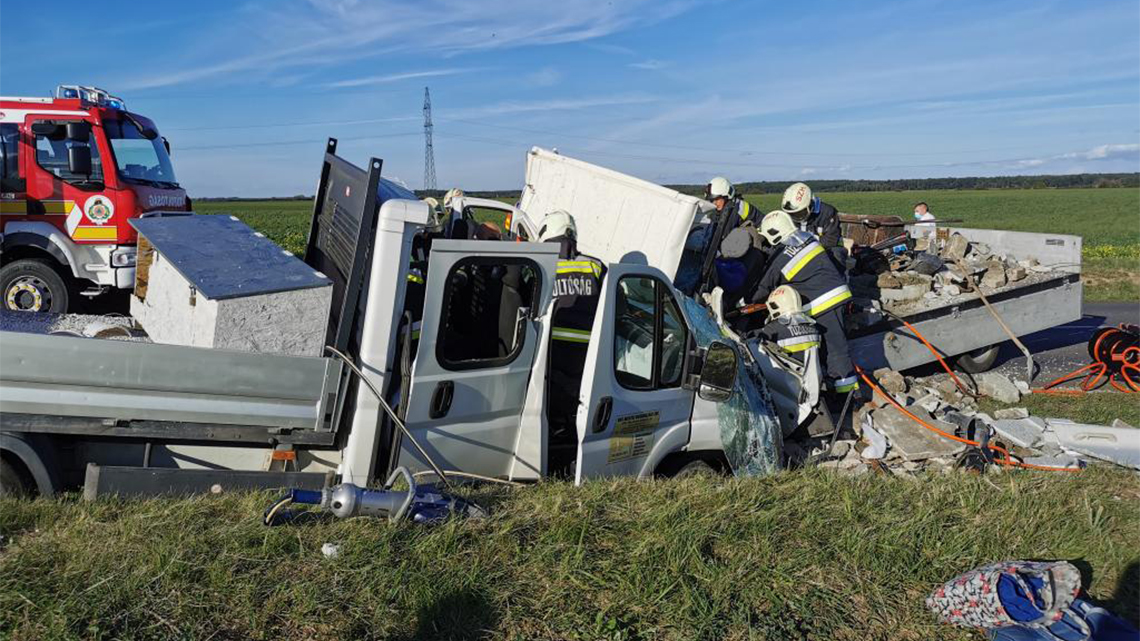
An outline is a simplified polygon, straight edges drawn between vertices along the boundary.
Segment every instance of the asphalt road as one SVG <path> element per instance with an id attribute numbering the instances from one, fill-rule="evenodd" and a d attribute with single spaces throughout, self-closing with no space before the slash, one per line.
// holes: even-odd
<path id="1" fill-rule="evenodd" d="M 1077 321 L 1022 337 L 1022 341 L 1033 355 L 1039 369 L 1034 381 L 1034 385 L 1042 385 L 1091 362 L 1087 349 L 1087 343 L 1095 330 L 1104 326 L 1115 326 L 1122 323 L 1140 324 L 1140 302 L 1085 302 L 1083 306 L 1083 317 Z M 994 370 L 1023 379 L 1026 371 L 1026 359 L 1019 349 L 1010 341 L 1003 343 Z"/>

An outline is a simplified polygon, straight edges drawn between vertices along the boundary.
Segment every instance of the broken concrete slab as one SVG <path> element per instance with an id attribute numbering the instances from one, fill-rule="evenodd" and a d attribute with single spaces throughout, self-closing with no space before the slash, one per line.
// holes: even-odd
<path id="1" fill-rule="evenodd" d="M 903 375 L 896 371 L 884 368 L 875 371 L 874 375 L 883 389 L 889 393 L 896 395 L 900 395 L 906 393 L 908 387 L 906 379 Z"/>
<path id="2" fill-rule="evenodd" d="M 981 286 L 991 289 L 996 289 L 1005 286 L 1008 281 L 1004 265 L 998 261 L 990 261 L 986 263 L 986 270 L 981 280 Z"/>
<path id="3" fill-rule="evenodd" d="M 1084 463 L 1078 458 L 1070 454 L 1062 453 L 1057 454 L 1028 457 L 1022 458 L 1023 462 L 1032 465 L 1072 469 L 1079 469 L 1084 467 Z"/>
<path id="4" fill-rule="evenodd" d="M 1118 418 L 1113 420 L 1111 427 L 1118 428 L 1130 428 L 1134 429 L 1133 426 Z"/>
<path id="5" fill-rule="evenodd" d="M 960 452 L 965 448 L 964 444 L 941 436 L 915 422 L 912 418 L 892 407 L 876 411 L 872 417 L 875 429 L 887 437 L 894 451 L 907 460 L 922 460 L 942 456 L 951 456 Z M 919 407 L 912 407 L 907 410 L 927 424 L 952 435 L 955 431 L 955 426 L 932 417 L 929 412 Z"/>
<path id="6" fill-rule="evenodd" d="M 1100 425 L 1083 424 L 1061 419 L 1047 418 L 1045 421 L 1049 429 L 1056 437 L 1062 448 L 1135 469 L 1140 469 L 1140 431 L 1133 428 L 1112 427 Z"/>
<path id="7" fill-rule="evenodd" d="M 1019 401 L 1021 397 L 1021 393 L 1013 382 L 1007 377 L 1001 374 L 994 372 L 987 372 L 980 375 L 978 379 L 978 390 L 982 395 L 990 397 L 999 402 L 1006 403 L 1015 403 Z"/>
<path id="8" fill-rule="evenodd" d="M 994 419 L 1003 420 L 1023 419 L 1029 417 L 1030 414 L 1027 408 L 1017 407 L 1019 408 L 1007 408 L 996 410 L 994 413 Z"/>
<path id="9" fill-rule="evenodd" d="M 907 302 L 920 300 L 926 292 L 930 290 L 929 285 L 907 285 L 902 287 L 893 289 L 882 289 L 880 293 L 880 298 L 884 303 L 895 302 Z"/>
<path id="10" fill-rule="evenodd" d="M 1027 271 L 1025 268 L 1018 266 L 1006 270 L 1007 279 L 1011 282 L 1017 282 L 1026 278 L 1027 276 Z"/>
<path id="11" fill-rule="evenodd" d="M 1046 428 L 1046 424 L 1044 420 L 1038 417 L 1034 417 L 1014 419 L 1004 419 L 999 417 L 993 423 L 994 430 L 1010 444 L 1026 448 L 1033 448 L 1037 446 Z"/>
<path id="12" fill-rule="evenodd" d="M 943 256 L 953 261 L 960 261 L 964 259 L 970 248 L 970 243 L 965 237 L 958 233 L 954 233 L 947 241 L 943 251 Z"/>
<path id="13" fill-rule="evenodd" d="M 1031 390 L 1029 383 L 1025 381 L 1020 380 L 1016 380 L 1014 383 L 1018 390 L 1024 395 L 1029 394 Z"/>
<path id="14" fill-rule="evenodd" d="M 896 273 L 888 271 L 882 273 L 877 276 L 877 282 L 878 287 L 886 289 L 891 288 L 897 288 L 902 285 Z"/>

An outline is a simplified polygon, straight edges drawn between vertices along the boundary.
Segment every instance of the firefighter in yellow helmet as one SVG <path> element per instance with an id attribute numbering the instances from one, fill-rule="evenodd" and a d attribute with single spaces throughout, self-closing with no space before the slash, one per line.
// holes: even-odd
<path id="1" fill-rule="evenodd" d="M 787 188 L 781 200 L 781 210 L 789 214 L 799 229 L 809 232 L 817 236 L 821 245 L 827 250 L 842 273 L 846 274 L 846 261 L 847 253 L 843 246 L 838 209 L 814 195 L 809 186 L 798 181 Z"/>

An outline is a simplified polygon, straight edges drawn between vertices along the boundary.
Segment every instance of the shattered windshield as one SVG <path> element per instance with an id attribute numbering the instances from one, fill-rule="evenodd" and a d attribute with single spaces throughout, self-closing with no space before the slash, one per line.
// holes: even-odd
<path id="1" fill-rule="evenodd" d="M 109 120 L 104 122 L 104 128 L 113 151 L 119 176 L 126 181 L 168 188 L 178 187 L 171 161 L 161 138 L 157 135 L 152 139 L 148 139 L 135 123 L 129 120 Z"/>

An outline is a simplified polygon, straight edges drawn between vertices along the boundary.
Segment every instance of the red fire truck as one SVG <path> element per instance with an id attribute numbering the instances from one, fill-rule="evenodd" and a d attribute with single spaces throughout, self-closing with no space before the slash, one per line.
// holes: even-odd
<path id="1" fill-rule="evenodd" d="M 191 201 L 176 180 L 169 156 L 169 146 L 150 119 L 128 111 L 123 101 L 96 87 L 60 85 L 54 98 L 0 97 L 0 305 L 7 310 L 63 312 L 76 309 L 81 296 L 94 297 L 112 290 L 133 288 L 137 238 L 129 218 L 191 211 Z"/>

